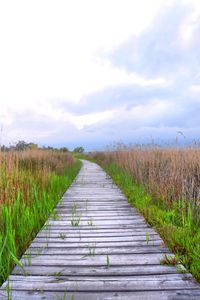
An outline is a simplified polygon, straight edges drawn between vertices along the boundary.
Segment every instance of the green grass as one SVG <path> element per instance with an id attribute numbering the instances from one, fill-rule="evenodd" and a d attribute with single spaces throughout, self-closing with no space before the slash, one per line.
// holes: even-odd
<path id="1" fill-rule="evenodd" d="M 0 205 L 0 285 L 6 279 L 14 265 L 16 264 L 22 267 L 19 257 L 25 251 L 32 240 L 48 218 L 55 206 L 61 198 L 63 194 L 72 182 L 80 169 L 81 165 L 80 161 L 76 160 L 74 164 L 66 168 L 62 175 L 53 171 L 48 174 L 43 185 L 38 183 L 36 177 L 32 177 L 30 172 L 24 168 L 22 173 L 20 175 L 28 178 L 27 187 L 29 184 L 29 191 L 27 188 L 27 193 L 29 193 L 29 202 L 24 201 L 23 192 L 19 189 L 15 200 L 10 204 L 9 202 Z"/>
<path id="2" fill-rule="evenodd" d="M 124 170 L 115 164 L 110 163 L 110 164 L 103 165 L 104 168 L 112 178 L 116 184 L 120 187 L 127 197 L 130 203 L 142 213 L 149 224 L 155 227 L 165 242 L 176 255 L 177 260 L 181 262 L 185 266 L 188 271 L 192 273 L 195 278 L 200 282 L 200 230 L 199 221 L 192 217 L 193 215 L 193 209 L 192 205 L 189 201 L 179 200 L 175 201 L 171 208 L 167 207 L 163 200 L 157 200 L 148 193 L 143 186 L 135 182 L 129 172 Z M 148 235 L 147 238 L 146 236 L 148 244 Z"/>

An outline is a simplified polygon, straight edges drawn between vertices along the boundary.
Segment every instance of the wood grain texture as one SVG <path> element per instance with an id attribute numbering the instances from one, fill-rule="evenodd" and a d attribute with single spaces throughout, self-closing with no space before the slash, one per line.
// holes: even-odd
<path id="1" fill-rule="evenodd" d="M 200 285 L 195 282 L 191 275 L 178 272 L 176 266 L 165 266 L 160 264 L 164 254 L 172 255 L 156 231 L 148 225 L 138 211 L 128 203 L 126 198 L 117 186 L 113 184 L 111 178 L 97 165 L 87 161 L 83 161 L 83 166 L 72 185 L 63 196 L 54 211 L 22 257 L 23 268 L 16 266 L 9 278 L 9 284 L 12 291 L 12 299 L 19 300 L 31 299 L 38 300 L 45 299 L 52 300 L 56 299 L 95 300 L 133 299 L 138 300 L 173 300 L 200 299 Z M 0 288 L 0 299 L 7 299 L 6 289 L 7 281 Z M 179 264 L 178 269 L 186 270 Z"/>

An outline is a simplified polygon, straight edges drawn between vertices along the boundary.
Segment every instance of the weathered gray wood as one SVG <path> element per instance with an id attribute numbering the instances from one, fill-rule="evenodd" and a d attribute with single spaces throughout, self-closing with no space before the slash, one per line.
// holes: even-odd
<path id="1" fill-rule="evenodd" d="M 95 248 L 95 255 L 100 254 L 108 255 L 115 254 L 138 254 L 159 253 L 170 253 L 169 249 L 165 247 L 157 246 L 150 246 L 150 244 L 147 248 L 146 246 L 140 247 L 104 247 L 104 248 L 96 246 L 96 243 L 91 243 L 91 247 Z M 64 255 L 64 254 L 68 255 L 69 254 L 74 255 L 78 254 L 83 255 L 88 255 L 88 249 L 85 247 L 80 248 L 80 247 L 73 248 L 63 247 L 55 248 L 53 247 L 49 244 L 47 248 L 29 248 L 27 252 L 24 253 L 31 253 L 32 255 L 36 255 L 41 254 L 39 255 L 48 254 L 55 255 L 60 254 Z"/>
<path id="2" fill-rule="evenodd" d="M 130 221 L 128 220 L 134 221 L 137 223 L 141 223 L 141 220 L 138 216 L 133 217 L 129 216 L 123 217 L 125 216 L 110 216 L 112 217 L 104 216 L 106 217 L 100 216 L 93 216 L 93 217 L 85 215 L 86 216 L 78 215 L 76 217 L 75 215 L 75 220 L 78 217 L 80 217 L 80 222 L 86 221 L 87 222 L 92 220 L 93 222 L 98 221 L 98 222 L 102 221 L 107 224 L 107 221 L 108 219 L 109 223 L 111 222 L 115 224 L 115 221 L 120 221 L 126 219 L 126 221 Z M 63 222 L 68 221 L 69 221 L 71 226 L 72 219 L 71 215 L 59 214 L 59 220 L 57 220 Z M 54 217 L 53 216 L 49 218 L 49 220 L 54 221 Z M 145 222 L 143 221 L 142 221 L 143 224 Z"/>
<path id="3" fill-rule="evenodd" d="M 54 226 L 47 226 L 42 229 L 37 235 L 44 234 L 46 235 L 47 230 L 50 234 L 62 233 L 66 233 L 66 234 L 75 236 L 78 235 L 84 236 L 84 235 L 88 236 L 92 235 L 99 236 L 97 235 L 108 236 L 125 236 L 132 235 L 130 236 L 141 235 L 145 235 L 145 237 L 147 233 L 150 235 L 157 235 L 156 231 L 148 226 L 145 230 L 144 227 L 136 227 L 133 232 L 133 228 L 119 228 L 121 227 L 106 228 L 90 226 L 87 226 L 84 230 L 83 228 L 71 227 L 67 227 L 67 229 L 64 225 L 63 227 L 59 226 L 60 227 Z"/>
<path id="4" fill-rule="evenodd" d="M 88 249 L 88 256 L 78 255 L 54 255 L 56 256 L 48 255 L 39 255 L 31 257 L 31 265 L 46 265 L 53 266 L 51 265 L 70 266 L 89 266 L 87 265 L 96 266 L 107 266 L 107 255 L 90 255 L 89 248 Z M 114 255 L 109 255 L 109 263 L 111 266 L 120 265 L 124 266 L 129 265 L 142 265 L 147 264 L 151 265 L 159 264 L 163 257 L 162 253 L 149 253 L 147 254 L 132 254 L 120 255 L 122 254 Z M 24 265 L 26 265 L 29 263 L 27 258 L 22 258 L 21 260 Z"/>
<path id="5" fill-rule="evenodd" d="M 75 292 L 77 293 L 68 292 L 66 300 L 74 299 L 77 300 L 136 300 L 191 300 L 200 300 L 200 294 L 199 290 L 189 290 L 181 289 L 181 290 L 177 288 L 177 290 L 157 291 L 145 291 L 125 292 L 103 292 L 99 293 L 93 292 Z M 52 300 L 64 299 L 64 292 L 46 291 L 36 289 L 32 291 L 19 291 L 13 290 L 12 295 L 12 299 L 17 300 L 47 300 L 45 299 Z M 6 293 L 0 291 L 0 300 L 8 300 Z"/>
<path id="6" fill-rule="evenodd" d="M 72 276 L 98 276 L 113 276 L 118 276 L 120 273 L 120 276 L 129 276 L 138 275 L 136 276 L 145 275 L 152 275 L 169 274 L 176 274 L 177 272 L 176 268 L 170 266 L 156 265 L 146 265 L 124 266 L 110 266 L 108 269 L 107 266 L 99 266 L 98 268 L 91 266 L 74 266 L 68 267 L 53 265 L 55 266 L 24 266 L 24 270 L 16 265 L 15 269 L 13 270 L 13 274 L 20 275 L 24 275 L 25 272 L 29 275 L 36 275 L 55 276 L 55 274 L 61 275 Z"/>
<path id="7" fill-rule="evenodd" d="M 111 237 L 126 237 L 145 236 L 146 239 L 146 233 L 143 231 L 139 231 L 134 233 L 130 232 L 125 232 L 123 236 L 123 232 L 115 233 L 117 232 L 98 232 L 97 230 L 92 232 L 93 231 L 83 232 L 85 233 L 81 232 L 81 234 L 77 231 L 69 233 L 68 231 L 64 229 L 65 230 L 50 230 L 49 235 L 49 237 L 55 237 L 62 238 L 61 234 L 66 234 L 66 238 L 73 238 L 80 237 L 78 238 L 91 237 L 96 238 L 100 237 L 104 238 Z M 38 238 L 46 237 L 46 231 L 40 231 L 37 235 Z M 150 237 L 160 237 L 155 233 L 151 232 L 149 233 L 148 233 Z"/>
<path id="8" fill-rule="evenodd" d="M 52 243 L 54 242 L 48 242 L 48 237 L 46 241 L 47 242 L 35 242 L 34 240 L 30 246 L 30 248 L 35 248 L 40 247 L 44 248 L 45 247 L 54 247 L 63 248 L 61 247 L 75 248 L 79 247 L 79 248 L 83 247 L 84 248 L 86 247 L 88 243 L 82 242 L 84 243 L 69 243 L 67 244 L 60 241 L 58 242 Z M 130 242 L 124 241 L 126 242 L 96 242 L 96 247 L 139 247 L 147 245 L 146 241 L 138 241 Z M 147 244 L 150 246 L 162 246 L 164 242 L 160 241 L 151 241 Z"/>
<path id="9" fill-rule="evenodd" d="M 191 274 L 179 274 L 175 266 L 165 266 L 160 263 L 164 254 L 172 255 L 154 229 L 149 226 L 135 208 L 131 207 L 126 198 L 117 186 L 113 184 L 111 178 L 96 164 L 84 161 L 82 168 L 73 184 L 63 196 L 52 215 L 38 234 L 22 257 L 23 268 L 16 266 L 8 280 L 12 291 L 12 299 L 19 300 L 40 300 L 45 299 L 50 300 L 63 299 L 65 290 L 67 293 L 67 300 L 73 299 L 78 300 L 112 300 L 116 299 L 153 300 L 173 300 L 200 299 L 200 287 L 192 278 Z M 8 282 L 5 282 L 0 290 L 0 299 L 7 299 L 5 288 Z M 80 218 L 76 227 L 71 220 L 77 221 Z M 185 269 L 179 265 L 179 269 Z"/>
<path id="10" fill-rule="evenodd" d="M 62 242 L 66 244 L 71 243 L 80 243 L 78 242 L 84 243 L 91 242 L 95 243 L 102 242 L 119 242 L 124 241 L 122 242 L 135 241 L 146 241 L 146 236 L 135 236 L 115 237 L 80 237 L 76 237 L 68 238 L 64 236 L 56 237 L 51 237 L 47 236 L 49 237 L 37 237 L 35 238 L 35 242 L 46 242 L 48 238 L 48 243 Z M 151 236 L 153 235 L 149 236 L 148 242 L 153 241 L 163 241 L 157 236 Z"/>
<path id="11" fill-rule="evenodd" d="M 145 224 L 137 225 L 133 226 L 129 225 L 130 226 L 124 225 L 120 225 L 98 226 L 78 226 L 78 228 L 75 226 L 68 226 L 60 224 L 59 226 L 55 225 L 54 226 L 50 225 L 48 225 L 48 221 L 42 229 L 48 231 L 50 227 L 51 230 L 67 230 L 75 232 L 84 232 L 88 230 L 93 232 L 96 230 L 100 231 L 115 230 L 115 231 L 120 230 L 118 231 L 124 230 L 126 233 L 126 230 L 130 230 L 134 231 L 139 230 L 144 230 L 144 232 L 148 231 L 151 227 L 149 225 Z"/>
<path id="12" fill-rule="evenodd" d="M 146 223 L 142 220 L 129 220 L 126 219 L 122 220 L 104 220 L 95 220 L 95 223 L 94 221 L 93 226 L 99 226 L 104 225 L 102 226 L 108 225 L 106 226 L 113 225 L 133 225 L 139 225 L 144 224 Z M 51 225 L 57 225 L 59 226 L 61 224 L 65 226 L 71 226 L 71 221 L 69 220 L 55 220 L 49 219 L 48 224 Z M 79 226 L 88 226 L 88 220 L 81 220 L 80 218 L 80 222 Z M 78 217 L 79 217 L 78 215 L 75 219 Z"/>
<path id="13" fill-rule="evenodd" d="M 110 276 L 98 278 L 92 277 L 70 277 L 70 278 L 62 276 L 22 276 L 10 275 L 10 283 L 11 289 L 18 290 L 32 290 L 37 289 L 45 291 L 69 291 L 73 292 L 82 291 L 101 291 L 99 292 L 108 291 L 126 291 L 157 290 L 171 290 L 179 288 L 188 289 L 196 289 L 197 287 L 196 283 L 188 276 L 181 274 L 169 274 L 165 275 L 155 275 L 147 276 L 143 275 L 137 276 L 120 276 L 108 278 Z M 3 287 L 6 285 L 4 283 Z"/>

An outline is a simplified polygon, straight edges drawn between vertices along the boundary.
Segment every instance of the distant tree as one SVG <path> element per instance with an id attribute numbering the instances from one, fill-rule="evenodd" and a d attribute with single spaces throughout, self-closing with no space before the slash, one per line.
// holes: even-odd
<path id="1" fill-rule="evenodd" d="M 9 151 L 9 147 L 7 147 L 4 145 L 3 144 L 0 148 L 0 150 L 4 152 Z"/>
<path id="2" fill-rule="evenodd" d="M 28 144 L 24 141 L 22 140 L 20 140 L 20 142 L 19 140 L 15 146 L 15 150 L 20 151 L 22 151 L 26 149 Z"/>
<path id="3" fill-rule="evenodd" d="M 59 151 L 59 149 L 57 148 L 55 148 L 51 146 L 43 146 L 39 149 L 46 150 L 52 150 Z"/>
<path id="4" fill-rule="evenodd" d="M 84 152 L 84 148 L 81 146 L 74 148 L 73 152 L 78 153 L 83 153 Z"/>
<path id="5" fill-rule="evenodd" d="M 45 149 L 50 150 L 54 150 L 54 148 L 50 146 L 49 146 Z"/>
<path id="6" fill-rule="evenodd" d="M 27 145 L 27 148 L 32 149 L 30 150 L 38 149 L 38 145 L 34 143 L 30 142 L 32 143 L 28 143 Z"/>
<path id="7" fill-rule="evenodd" d="M 14 149 L 18 151 L 22 151 L 28 149 L 32 149 L 30 150 L 37 149 L 38 149 L 38 145 L 37 144 L 32 142 L 28 143 L 24 142 L 26 141 L 21 140 L 19 141 L 18 141 L 14 147 Z"/>
<path id="8" fill-rule="evenodd" d="M 66 147 L 62 147 L 61 146 L 60 151 L 64 152 L 68 152 L 70 150 Z"/>

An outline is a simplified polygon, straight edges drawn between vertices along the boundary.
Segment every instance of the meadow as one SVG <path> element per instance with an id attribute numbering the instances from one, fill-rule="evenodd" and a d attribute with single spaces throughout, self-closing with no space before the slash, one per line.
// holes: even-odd
<path id="1" fill-rule="evenodd" d="M 177 147 L 163 148 L 153 145 L 147 147 L 143 146 L 129 147 L 122 147 L 103 152 L 93 152 L 90 157 L 102 166 L 109 174 L 126 195 L 130 203 L 136 207 L 144 216 L 148 223 L 155 227 L 165 242 L 176 255 L 176 262 L 182 263 L 191 274 L 200 282 L 200 148 L 195 146 L 182 148 Z M 170 264 L 168 260 L 161 263 Z"/>
<path id="2" fill-rule="evenodd" d="M 48 218 L 53 209 L 75 177 L 81 166 L 81 162 L 76 159 L 70 154 L 65 152 L 48 150 L 28 150 L 24 151 L 12 151 L 6 152 L 0 151 L 0 284 L 6 279 L 14 265 L 15 264 L 21 265 L 19 259 L 21 254 L 25 251 L 32 240 Z"/>

